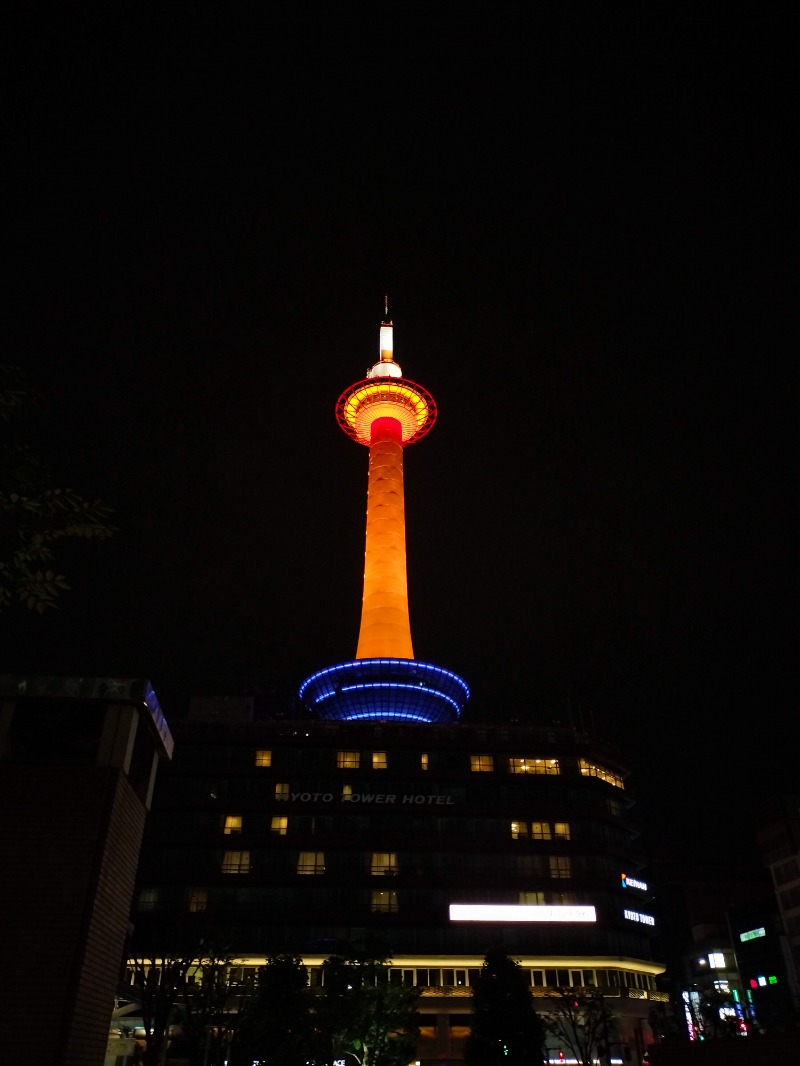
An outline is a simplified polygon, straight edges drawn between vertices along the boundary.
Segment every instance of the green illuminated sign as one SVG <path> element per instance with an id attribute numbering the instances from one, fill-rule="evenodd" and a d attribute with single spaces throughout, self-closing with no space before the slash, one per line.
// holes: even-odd
<path id="1" fill-rule="evenodd" d="M 743 942 L 766 936 L 765 927 L 759 927 L 759 928 L 740 934 L 740 940 Z"/>

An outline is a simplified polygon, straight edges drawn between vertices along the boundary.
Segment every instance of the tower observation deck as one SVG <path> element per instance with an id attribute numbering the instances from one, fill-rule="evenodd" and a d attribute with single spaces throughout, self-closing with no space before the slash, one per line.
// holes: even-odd
<path id="1" fill-rule="evenodd" d="M 341 428 L 357 442 L 370 448 L 364 578 L 361 620 L 355 659 L 315 672 L 300 685 L 299 698 L 306 707 L 324 719 L 339 720 L 375 719 L 426 722 L 448 722 L 456 720 L 469 697 L 469 687 L 459 676 L 443 668 L 414 658 L 410 627 L 407 584 L 403 468 L 403 448 L 421 439 L 433 426 L 437 413 L 435 401 L 426 389 L 403 376 L 401 368 L 394 360 L 393 328 L 387 309 L 380 328 L 379 360 L 367 372 L 366 377 L 347 388 L 336 402 L 336 418 Z"/>

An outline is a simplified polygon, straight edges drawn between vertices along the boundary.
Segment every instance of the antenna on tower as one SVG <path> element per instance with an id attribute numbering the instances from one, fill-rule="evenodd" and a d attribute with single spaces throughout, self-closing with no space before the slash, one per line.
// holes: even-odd
<path id="1" fill-rule="evenodd" d="M 384 300 L 385 306 L 385 318 L 388 318 L 388 292 L 385 296 Z"/>

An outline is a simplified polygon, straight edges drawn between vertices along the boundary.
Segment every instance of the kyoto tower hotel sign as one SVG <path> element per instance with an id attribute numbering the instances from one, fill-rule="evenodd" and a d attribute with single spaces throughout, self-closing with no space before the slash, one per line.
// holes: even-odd
<path id="1" fill-rule="evenodd" d="M 369 447 L 369 467 L 364 582 L 360 630 L 355 659 L 324 669 L 305 679 L 299 690 L 300 702 L 323 718 L 337 720 L 377 719 L 416 722 L 450 722 L 456 720 L 469 697 L 469 687 L 454 673 L 414 658 L 410 628 L 407 585 L 403 473 L 403 448 L 423 438 L 436 420 L 436 403 L 426 389 L 404 377 L 393 352 L 393 326 L 387 310 L 380 328 L 380 357 L 363 378 L 344 391 L 335 405 L 338 424 L 354 440 Z"/>

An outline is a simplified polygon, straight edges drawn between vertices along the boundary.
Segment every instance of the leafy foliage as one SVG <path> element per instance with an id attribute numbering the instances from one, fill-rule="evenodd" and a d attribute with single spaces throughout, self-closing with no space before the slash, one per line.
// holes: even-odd
<path id="1" fill-rule="evenodd" d="M 365 948 L 352 950 L 329 958 L 323 965 L 323 992 L 318 1007 L 319 1031 L 323 1042 L 339 1056 L 350 1056 L 360 1066 L 405 1066 L 413 1056 L 418 1028 L 418 1015 L 416 1009 L 416 994 L 412 988 L 390 983 L 390 962 L 388 957 Z"/>
<path id="2" fill-rule="evenodd" d="M 65 576 L 55 569 L 55 542 L 66 538 L 103 540 L 111 536 L 116 529 L 110 522 L 112 509 L 97 499 L 86 499 L 70 488 L 56 487 L 47 468 L 28 445 L 5 440 L 0 445 L 0 603 L 0 611 L 8 608 L 14 599 L 40 614 L 56 606 L 61 592 L 70 587 Z M 38 400 L 19 368 L 0 365 L 0 419 L 7 424 L 25 418 L 35 410 Z"/>
<path id="3" fill-rule="evenodd" d="M 507 956 L 502 949 L 496 948 L 487 953 L 484 963 L 473 989 L 473 1015 L 471 1032 L 465 1048 L 465 1059 L 469 1066 L 541 1066 L 543 1060 L 544 1028 L 534 1009 L 529 984 L 519 964 Z"/>

